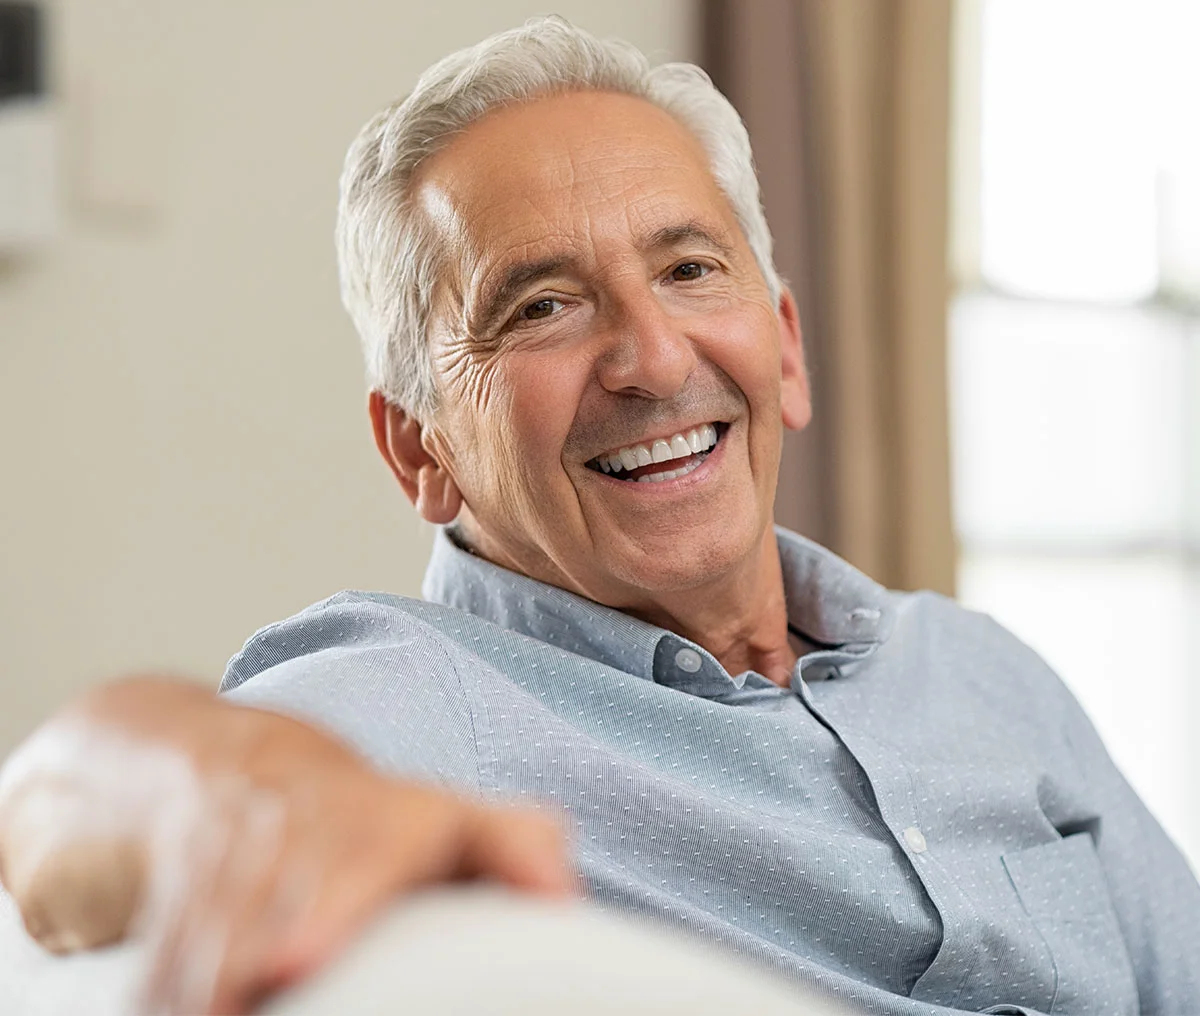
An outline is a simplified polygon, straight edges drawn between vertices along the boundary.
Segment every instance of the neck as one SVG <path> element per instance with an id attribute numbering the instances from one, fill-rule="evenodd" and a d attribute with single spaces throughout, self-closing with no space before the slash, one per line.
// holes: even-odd
<path id="1" fill-rule="evenodd" d="M 702 646 L 712 654 L 731 675 L 753 670 L 782 687 L 788 687 L 798 654 L 789 637 L 781 562 L 773 528 L 768 526 L 757 552 L 734 577 L 725 575 L 713 583 L 658 600 L 653 606 L 627 611 L 643 620 L 676 633 Z"/>
<path id="2" fill-rule="evenodd" d="M 789 634 L 781 563 L 773 526 L 767 525 L 756 550 L 731 573 L 725 572 L 706 583 L 669 594 L 656 594 L 653 599 L 620 605 L 581 588 L 561 575 L 546 577 L 520 565 L 482 540 L 469 514 L 465 509 L 456 536 L 471 552 L 501 566 L 555 584 L 614 607 L 658 627 L 667 629 L 707 649 L 732 676 L 752 669 L 782 687 L 788 687 L 799 653 Z"/>

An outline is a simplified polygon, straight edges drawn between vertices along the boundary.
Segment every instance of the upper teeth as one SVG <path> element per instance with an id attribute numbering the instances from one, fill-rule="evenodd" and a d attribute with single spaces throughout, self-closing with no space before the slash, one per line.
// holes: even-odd
<path id="1" fill-rule="evenodd" d="M 678 433 L 667 439 L 659 439 L 647 444 L 639 444 L 622 448 L 616 451 L 602 454 L 595 460 L 604 472 L 614 472 L 622 470 L 632 470 L 637 468 L 697 454 L 712 448 L 717 442 L 717 433 L 713 424 L 704 424 L 685 433 Z"/>

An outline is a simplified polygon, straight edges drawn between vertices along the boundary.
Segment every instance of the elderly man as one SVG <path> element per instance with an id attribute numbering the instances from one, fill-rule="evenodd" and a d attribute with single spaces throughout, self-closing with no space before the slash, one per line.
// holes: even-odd
<path id="1" fill-rule="evenodd" d="M 232 893 L 220 859 L 169 921 L 161 977 L 180 976 L 197 916 L 222 906 L 233 914 L 216 1004 L 231 1006 L 315 966 L 388 897 L 418 883 L 485 874 L 537 892 L 569 892 L 573 867 L 590 897 L 692 929 L 872 1012 L 1200 1013 L 1200 886 L 1113 765 L 1077 704 L 1037 657 L 992 623 L 934 595 L 889 593 L 832 554 L 771 523 L 783 427 L 805 427 L 811 410 L 795 302 L 774 271 L 746 134 L 736 114 L 696 67 L 648 67 L 642 55 L 549 18 L 489 39 L 430 68 L 409 98 L 372 119 L 352 147 L 343 177 L 338 236 L 345 298 L 367 351 L 375 441 L 408 498 L 439 531 L 422 600 L 343 592 L 255 635 L 229 665 L 219 698 L 153 679 L 107 687 L 70 709 L 12 761 L 6 784 L 6 876 L 32 927 L 60 947 L 120 935 L 132 905 L 112 905 L 114 926 L 86 929 L 51 862 L 88 830 L 88 802 L 100 802 L 154 862 L 136 877 L 149 884 L 162 861 L 148 816 L 190 778 L 196 807 L 179 809 L 170 829 L 229 828 L 221 859 L 258 842 L 254 815 L 276 815 L 269 851 Z M 18 864 L 35 805 L 73 832 Z M 553 825 L 479 800 L 535 803 L 563 816 L 572 833 L 570 866 Z M 129 780 L 139 756 L 183 763 L 188 779 Z M 122 862 L 111 858 L 86 877 L 111 882 Z M 87 783 L 87 801 L 60 790 L 62 781 Z"/>

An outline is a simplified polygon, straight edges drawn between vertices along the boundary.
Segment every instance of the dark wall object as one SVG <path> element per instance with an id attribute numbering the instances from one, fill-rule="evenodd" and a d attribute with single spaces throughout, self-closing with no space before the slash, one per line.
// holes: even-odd
<path id="1" fill-rule="evenodd" d="M 0 2 L 0 100 L 41 95 L 44 89 L 43 45 L 44 23 L 41 9 L 35 3 Z"/>

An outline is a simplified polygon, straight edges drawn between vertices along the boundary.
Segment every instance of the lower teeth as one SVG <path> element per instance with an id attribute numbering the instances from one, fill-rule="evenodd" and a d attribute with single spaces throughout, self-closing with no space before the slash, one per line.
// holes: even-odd
<path id="1" fill-rule="evenodd" d="M 689 473 L 699 466 L 702 460 L 698 458 L 696 460 L 683 466 L 676 470 L 670 470 L 662 472 L 643 475 L 636 480 L 640 483 L 657 482 L 662 482 L 683 476 Z"/>

